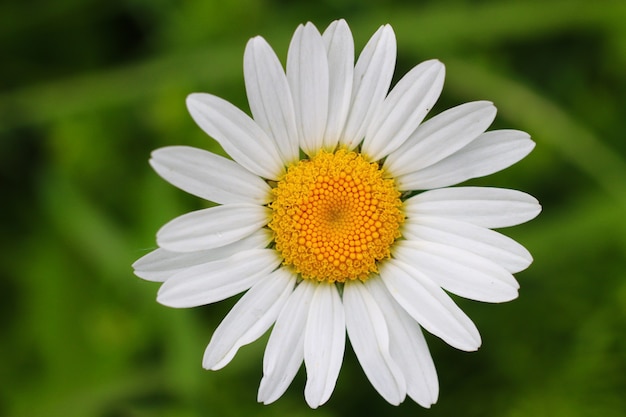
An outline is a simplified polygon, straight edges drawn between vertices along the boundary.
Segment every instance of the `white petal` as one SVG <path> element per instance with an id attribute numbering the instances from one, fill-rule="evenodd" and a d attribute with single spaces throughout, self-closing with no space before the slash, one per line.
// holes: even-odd
<path id="1" fill-rule="evenodd" d="M 532 262 L 532 256 L 524 247 L 510 238 L 492 230 L 464 222 L 427 216 L 422 216 L 407 220 L 403 226 L 402 235 L 409 240 L 422 240 L 444 244 L 465 250 L 490 260 L 503 267 L 508 271 L 514 273 L 526 269 Z"/>
<path id="2" fill-rule="evenodd" d="M 187 107 L 192 117 L 202 130 L 217 141 L 232 158 L 248 170 L 264 178 L 276 180 L 285 172 L 284 164 L 273 140 L 268 137 L 260 126 L 255 123 L 250 117 L 230 103 L 218 97 L 203 93 L 195 93 L 187 96 Z"/>
<path id="3" fill-rule="evenodd" d="M 392 359 L 389 348 L 389 333 L 383 314 L 376 301 L 365 286 L 359 280 L 345 283 L 343 297 L 346 315 L 346 326 L 349 338 L 358 360 L 371 384 L 382 397 L 392 405 L 398 405 L 404 400 L 406 393 L 406 385 L 402 371 L 396 362 Z"/>
<path id="4" fill-rule="evenodd" d="M 404 203 L 404 210 L 408 217 L 431 216 L 447 218 L 468 222 L 482 227 L 493 228 L 507 227 L 523 223 L 532 219 L 540 213 L 541 207 L 535 198 L 525 193 L 519 191 L 506 189 L 485 187 L 454 187 L 426 191 L 408 199 Z"/>
<path id="5" fill-rule="evenodd" d="M 376 277 L 366 281 L 365 286 L 376 300 L 385 318 L 389 330 L 390 346 L 390 352 L 392 357 L 403 371 L 407 386 L 407 394 L 415 401 L 424 407 L 429 407 L 437 401 L 439 390 L 438 380 L 435 366 L 419 324 L 399 305 L 387 290 L 381 279 Z"/>
<path id="6" fill-rule="evenodd" d="M 304 26 L 300 25 L 295 32 L 289 47 L 287 62 L 287 77 L 293 98 L 297 127 L 300 139 L 300 147 L 309 155 L 317 153 L 322 147 L 328 111 L 329 95 L 329 75 L 328 58 L 325 46 L 320 33 L 313 24 L 308 23 Z"/>
<path id="7" fill-rule="evenodd" d="M 454 185 L 472 178 L 482 177 L 502 170 L 514 164 L 528 155 L 535 145 L 527 133 L 513 130 L 497 130 L 484 133 L 462 149 L 427 168 L 396 177 L 396 182 L 399 188 L 404 190 L 429 189 Z"/>
<path id="8" fill-rule="evenodd" d="M 174 146 L 158 149 L 152 153 L 150 163 L 157 173 L 166 180 L 177 187 L 191 194 L 219 204 L 238 203 L 267 204 L 271 197 L 271 190 L 268 184 L 259 177 L 233 161 L 204 150 L 182 146 Z"/>
<path id="9" fill-rule="evenodd" d="M 296 121 L 291 92 L 281 63 L 268 43 L 262 37 L 255 37 L 248 42 L 244 55 L 244 75 L 247 95 L 251 111 L 255 121 L 275 140 L 277 148 L 286 166 L 298 160 L 299 149 L 297 137 Z"/>
<path id="10" fill-rule="evenodd" d="M 310 407 L 315 408 L 328 401 L 333 391 L 342 363 L 345 346 L 345 320 L 344 309 L 337 288 L 334 284 L 319 283 L 312 298 L 305 332 L 304 349 L 304 360 L 307 373 L 307 381 L 305 389 L 305 398 Z"/>
<path id="11" fill-rule="evenodd" d="M 195 266 L 184 270 L 164 282 L 158 292 L 157 301 L 171 307 L 191 307 L 213 303 L 225 299 L 248 289 L 256 282 L 276 269 L 282 260 L 274 249 L 252 249 L 235 254 L 228 258 Z"/>
<path id="12" fill-rule="evenodd" d="M 354 67 L 354 44 L 352 35 L 346 22 L 342 19 L 332 23 L 323 34 L 323 39 L 327 50 L 329 67 L 329 101 L 328 114 L 324 139 L 324 148 L 328 150 L 334 149 L 340 139 L 350 107 Z"/>
<path id="13" fill-rule="evenodd" d="M 381 265 L 380 270 L 381 277 L 387 289 L 398 303 L 405 309 L 407 313 L 423 327 L 431 333 L 455 348 L 466 351 L 477 350 L 481 343 L 479 332 L 473 323 L 441 288 L 418 270 L 410 265 L 395 259 L 391 259 Z"/>
<path id="14" fill-rule="evenodd" d="M 485 302 L 503 302 L 517 298 L 519 285 L 512 275 L 502 267 L 489 260 L 462 249 L 458 249 L 454 247 L 426 241 L 404 241 L 398 243 L 394 248 L 393 256 L 418 270 L 446 290 L 462 297 Z"/>
<path id="15" fill-rule="evenodd" d="M 384 101 L 379 111 L 375 116 L 367 131 L 363 144 L 362 152 L 366 154 L 370 160 L 376 161 L 382 159 L 403 144 L 415 130 L 438 99 L 443 87 L 445 75 L 445 69 L 442 63 L 436 60 L 431 60 L 422 63 L 415 67 L 397 83 Z"/>
<path id="16" fill-rule="evenodd" d="M 495 118 L 496 110 L 492 103 L 485 101 L 479 101 L 462 104 L 437 115 L 420 125 L 401 147 L 387 157 L 383 168 L 395 177 L 427 167 L 454 153 L 466 145 L 485 131 Z"/>
<path id="17" fill-rule="evenodd" d="M 284 393 L 295 376 L 304 358 L 304 335 L 311 302 L 315 289 L 315 285 L 306 280 L 299 283 L 280 313 L 271 334 L 266 347 L 263 363 L 263 375 L 258 394 L 258 401 L 267 404 L 274 402 Z"/>
<path id="18" fill-rule="evenodd" d="M 132 265 L 135 274 L 139 277 L 150 281 L 163 282 L 179 272 L 193 266 L 226 258 L 234 254 L 248 249 L 263 248 L 267 247 L 272 238 L 271 232 L 267 229 L 259 229 L 258 231 L 245 238 L 233 243 L 217 248 L 206 250 L 191 252 L 173 252 L 160 248 L 149 253 L 138 260 Z"/>
<path id="19" fill-rule="evenodd" d="M 351 149 L 357 146 L 363 138 L 371 120 L 378 111 L 389 89 L 394 71 L 396 59 L 396 39 L 392 28 L 388 25 L 384 25 L 374 34 L 362 51 L 356 64 L 354 71 L 353 84 L 350 111 L 340 143 Z"/>
<path id="20" fill-rule="evenodd" d="M 203 368 L 217 370 L 227 365 L 232 359 L 240 347 L 250 343 L 256 340 L 269 329 L 276 319 L 281 309 L 292 292 L 296 281 L 296 276 L 284 269 L 278 269 L 252 286 L 234 306 L 215 331 L 205 352 L 203 360 Z"/>
<path id="21" fill-rule="evenodd" d="M 178 217 L 165 224 L 157 233 L 157 241 L 160 246 L 168 250 L 182 252 L 187 252 L 220 247 L 235 242 L 252 234 L 268 223 L 271 213 L 269 208 L 262 206 L 250 204 L 228 204 L 195 211 Z"/>

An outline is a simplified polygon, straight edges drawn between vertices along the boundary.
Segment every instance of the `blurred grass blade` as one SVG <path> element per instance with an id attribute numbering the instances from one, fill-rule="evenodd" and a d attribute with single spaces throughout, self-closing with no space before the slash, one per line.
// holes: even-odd
<path id="1" fill-rule="evenodd" d="M 566 31 L 593 29 L 596 33 L 622 31 L 626 17 L 626 2 L 613 0 L 597 2 L 559 0 L 561 1 L 524 1 L 474 2 L 456 3 L 453 8 L 448 2 L 437 2 L 427 7 L 420 8 L 418 13 L 414 7 L 406 8 L 396 8 L 385 17 L 392 24 L 399 40 L 399 48 L 409 47 L 413 50 L 438 55 L 447 50 L 464 52 L 468 47 L 487 46 L 515 40 L 529 40 L 541 38 Z M 369 16 L 368 26 L 381 25 L 380 18 Z"/>
<path id="2" fill-rule="evenodd" d="M 82 113 L 102 110 L 106 108 L 127 105 L 152 96 L 159 91 L 175 83 L 182 84 L 188 83 L 192 84 L 204 79 L 210 79 L 213 84 L 220 85 L 242 73 L 241 60 L 243 46 L 238 43 L 235 47 L 229 44 L 211 45 L 210 51 L 204 48 L 187 54 L 173 54 L 141 63 L 78 76 L 45 84 L 26 87 L 21 90 L 0 95 L 0 131 L 16 126 L 45 123 Z"/>
<path id="3" fill-rule="evenodd" d="M 446 64 L 450 75 L 447 79 L 448 87 L 466 97 L 488 97 L 495 102 L 501 114 L 521 128 L 529 132 L 537 142 L 550 145 L 564 157 L 592 178 L 609 194 L 626 207 L 626 162 L 614 151 L 588 129 L 579 123 L 564 110 L 548 99 L 522 84 L 477 64 L 458 59 L 446 59 Z"/>
<path id="4" fill-rule="evenodd" d="M 554 1 L 545 3 L 527 2 L 502 2 L 478 5 L 456 5 L 451 9 L 449 4 L 421 8 L 418 13 L 415 8 L 397 8 L 383 17 L 371 14 L 365 17 L 356 17 L 349 22 L 358 41 L 366 39 L 374 28 L 387 21 L 393 24 L 401 47 L 445 57 L 447 51 L 462 50 L 469 45 L 488 45 L 513 39 L 532 38 L 569 29 L 591 28 L 601 30 L 619 29 L 626 18 L 626 1 L 604 1 L 601 6 L 591 2 Z M 160 89 L 173 83 L 193 85 L 208 79 L 213 86 L 223 84 L 231 80 L 242 83 L 242 57 L 245 40 L 239 38 L 216 41 L 202 48 L 183 53 L 176 52 L 144 62 L 35 86 L 0 94 L 0 131 L 16 126 L 49 122 L 78 113 L 93 111 L 108 107 L 125 105 L 153 95 Z M 264 36 L 270 39 L 280 58 L 286 55 L 285 46 L 295 25 L 285 25 L 285 19 L 273 17 L 276 21 L 267 20 Z"/>

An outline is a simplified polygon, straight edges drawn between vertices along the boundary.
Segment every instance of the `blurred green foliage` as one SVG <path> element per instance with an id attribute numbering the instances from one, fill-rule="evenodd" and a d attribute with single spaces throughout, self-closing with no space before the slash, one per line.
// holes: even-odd
<path id="1" fill-rule="evenodd" d="M 626 108 L 626 1 L 495 1 L 325 0 L 305 3 L 280 0 L 130 0 L 109 2 L 96 0 L 33 1 L 0 3 L 0 179 L 2 186 L 0 312 L 0 414 L 14 417 L 264 416 L 428 415 L 433 416 L 626 416 L 626 144 L 623 126 Z M 378 25 L 389 22 L 397 33 L 399 53 L 396 78 L 422 60 L 437 57 L 447 65 L 446 88 L 434 112 L 470 100 L 491 99 L 500 110 L 494 128 L 515 128 L 530 132 L 538 146 L 528 158 L 508 170 L 472 183 L 522 189 L 538 197 L 545 209 L 536 221 L 504 231 L 526 245 L 536 257 L 531 269 L 519 274 L 520 299 L 499 306 L 459 300 L 459 304 L 476 322 L 483 336 L 483 347 L 472 355 L 456 351 L 434 337 L 427 336 L 440 378 L 440 400 L 430 411 L 408 401 L 394 409 L 375 394 L 349 349 L 331 402 L 316 411 L 307 409 L 303 397 L 304 375 L 299 375 L 284 397 L 269 407 L 255 403 L 265 340 L 244 347 L 229 366 L 218 372 L 203 371 L 200 364 L 205 345 L 234 300 L 191 310 L 168 309 L 153 300 L 158 286 L 133 277 L 129 264 L 153 248 L 155 231 L 169 219 L 204 204 L 163 182 L 146 164 L 150 150 L 161 146 L 182 144 L 220 151 L 195 125 L 185 110 L 184 97 L 192 91 L 208 91 L 246 108 L 241 58 L 247 39 L 261 33 L 284 59 L 291 34 L 299 23 L 311 20 L 321 28 L 340 16 L 348 19 L 359 51 Z"/>

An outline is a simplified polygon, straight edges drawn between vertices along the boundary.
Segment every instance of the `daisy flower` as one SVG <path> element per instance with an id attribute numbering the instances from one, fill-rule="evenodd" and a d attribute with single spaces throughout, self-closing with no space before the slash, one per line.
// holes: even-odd
<path id="1" fill-rule="evenodd" d="M 396 38 L 390 25 L 381 26 L 368 42 L 355 63 L 353 38 L 346 22 L 339 19 L 321 34 L 311 22 L 297 28 L 290 43 L 285 70 L 269 44 L 261 36 L 249 40 L 244 53 L 244 77 L 252 118 L 228 102 L 211 94 L 193 93 L 186 99 L 189 112 L 200 128 L 219 143 L 232 159 L 192 147 L 176 146 L 156 150 L 149 161 L 158 174 L 177 187 L 217 205 L 177 217 L 157 231 L 158 248 L 133 264 L 136 275 L 147 280 L 162 282 L 157 298 L 161 304 L 177 308 L 205 305 L 245 292 L 215 331 L 204 354 L 203 368 L 216 370 L 226 366 L 240 348 L 272 329 L 265 351 L 258 400 L 266 404 L 277 400 L 286 390 L 304 361 L 306 373 L 305 400 L 313 409 L 328 401 L 334 389 L 343 359 L 347 334 L 363 371 L 377 392 L 392 405 L 400 404 L 407 396 L 426 408 L 438 400 L 438 379 L 422 328 L 459 350 L 474 351 L 482 344 L 478 329 L 447 293 L 482 302 L 503 302 L 517 298 L 518 284 L 512 274 L 528 267 L 533 258 L 523 246 L 492 229 L 516 225 L 532 219 L 541 211 L 537 200 L 521 191 L 467 186 L 447 187 L 506 168 L 526 156 L 535 147 L 528 134 L 514 130 L 485 131 L 495 118 L 496 108 L 487 100 L 463 104 L 423 121 L 444 87 L 444 64 L 434 59 L 415 66 L 389 91 L 396 60 Z"/>

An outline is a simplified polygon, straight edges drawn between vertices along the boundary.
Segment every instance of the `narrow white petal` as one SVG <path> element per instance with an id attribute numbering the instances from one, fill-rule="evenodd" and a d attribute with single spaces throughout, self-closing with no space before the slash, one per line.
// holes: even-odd
<path id="1" fill-rule="evenodd" d="M 304 360 L 307 373 L 307 382 L 305 388 L 305 399 L 310 407 L 316 408 L 328 401 L 334 389 L 342 363 L 345 346 L 345 319 L 344 308 L 335 284 L 319 283 L 312 298 L 305 332 L 304 349 Z"/>
<path id="2" fill-rule="evenodd" d="M 167 251 L 161 248 L 157 248 L 134 262 L 132 266 L 136 275 L 141 278 L 150 281 L 159 282 L 163 282 L 178 272 L 191 266 L 204 263 L 204 253 L 212 251 L 210 250 L 184 253 Z"/>
<path id="3" fill-rule="evenodd" d="M 317 153 L 322 147 L 328 112 L 329 94 L 329 75 L 328 58 L 324 42 L 317 28 L 312 23 L 308 23 L 304 26 L 300 25 L 295 32 L 289 47 L 287 62 L 287 77 L 292 94 L 301 148 L 309 155 Z"/>
<path id="4" fill-rule="evenodd" d="M 366 287 L 376 300 L 383 313 L 389 330 L 390 346 L 390 352 L 392 357 L 403 371 L 407 386 L 407 394 L 415 401 L 424 407 L 429 407 L 437 401 L 439 390 L 438 380 L 435 366 L 419 324 L 396 302 L 386 288 L 381 279 L 376 277 L 365 282 Z"/>
<path id="5" fill-rule="evenodd" d="M 410 265 L 395 259 L 391 259 L 381 265 L 380 274 L 385 286 L 394 298 L 406 311 L 412 317 L 424 328 L 450 345 L 460 350 L 469 351 L 477 350 L 481 343 L 480 334 L 474 324 L 441 288 L 418 270 Z"/>
<path id="6" fill-rule="evenodd" d="M 359 280 L 345 283 L 343 297 L 346 316 L 346 326 L 349 338 L 358 360 L 371 384 L 382 397 L 392 405 L 398 405 L 404 400 L 406 393 L 406 383 L 401 369 L 391 356 L 388 327 L 382 312 L 376 301 L 365 286 Z"/>
<path id="7" fill-rule="evenodd" d="M 529 154 L 535 145 L 527 133 L 513 130 L 497 130 L 484 133 L 462 149 L 438 162 L 424 169 L 402 175 L 396 178 L 396 182 L 399 188 L 403 190 L 430 189 L 454 185 L 472 178 L 482 177 L 502 170 L 514 164 Z"/>
<path id="8" fill-rule="evenodd" d="M 258 395 L 258 401 L 267 404 L 274 402 L 285 392 L 295 376 L 304 358 L 304 346 L 305 330 L 311 302 L 315 289 L 315 284 L 305 280 L 299 283 L 281 311 L 272 331 L 266 347 L 263 363 L 263 377 L 260 384 Z"/>
<path id="9" fill-rule="evenodd" d="M 420 125 L 403 144 L 385 160 L 384 169 L 395 177 L 427 167 L 452 154 L 462 148 L 485 131 L 495 118 L 496 110 L 492 103 L 485 101 L 477 101 L 460 105 L 437 115 Z"/>
<path id="10" fill-rule="evenodd" d="M 227 365 L 232 359 L 239 348 L 256 340 L 269 329 L 276 319 L 283 306 L 292 292 L 296 281 L 296 276 L 284 269 L 278 269 L 271 274 L 262 278 L 250 288 L 231 310 L 215 331 L 205 352 L 202 365 L 206 369 L 217 370 Z"/>
<path id="11" fill-rule="evenodd" d="M 394 248 L 393 256 L 417 269 L 447 291 L 469 299 L 486 302 L 503 302 L 517 298 L 519 285 L 513 276 L 506 270 L 490 260 L 458 248 L 442 244 L 425 241 L 404 241 L 398 243 Z"/>
<path id="12" fill-rule="evenodd" d="M 180 252 L 188 252 L 219 247 L 235 242 L 252 234 L 268 223 L 271 213 L 269 208 L 262 206 L 242 203 L 217 206 L 188 213 L 172 220 L 163 226 L 157 233 L 157 241 L 160 246 L 168 250 Z"/>
<path id="13" fill-rule="evenodd" d="M 265 204 L 271 199 L 271 190 L 268 184 L 259 177 L 233 161 L 204 150 L 182 146 L 174 146 L 158 149 L 152 153 L 150 163 L 157 173 L 166 180 L 177 187 L 191 194 L 219 204 L 240 203 Z"/>
<path id="14" fill-rule="evenodd" d="M 157 301 L 167 306 L 181 308 L 210 304 L 225 299 L 248 289 L 256 282 L 276 269 L 282 260 L 273 249 L 251 249 L 233 255 L 228 258 L 195 266 L 184 270 L 173 276 L 162 284 L 158 292 Z"/>
<path id="15" fill-rule="evenodd" d="M 259 249 L 267 247 L 272 238 L 271 232 L 267 229 L 259 229 L 258 231 L 245 238 L 227 245 L 213 249 L 191 252 L 174 252 L 159 248 L 151 252 L 139 259 L 132 265 L 135 274 L 139 277 L 150 281 L 163 282 L 179 272 L 193 266 L 226 258 L 236 253 L 249 249 Z"/>
<path id="16" fill-rule="evenodd" d="M 354 148 L 361 142 L 372 118 L 378 111 L 389 89 L 395 67 L 397 50 L 395 35 L 390 25 L 384 25 L 373 35 L 364 48 L 355 64 L 350 111 L 340 143 L 349 148 Z"/>
<path id="17" fill-rule="evenodd" d="M 327 50 L 329 67 L 329 106 L 323 145 L 325 149 L 330 150 L 334 149 L 340 139 L 350 107 L 354 68 L 354 44 L 352 35 L 346 22 L 342 19 L 332 23 L 323 34 L 323 39 Z"/>
<path id="18" fill-rule="evenodd" d="M 262 128 L 253 121 L 250 117 L 230 103 L 218 97 L 203 93 L 195 93 L 188 96 L 187 101 L 187 107 L 193 119 L 202 130 L 217 141 L 234 160 L 250 171 L 264 178 L 276 180 L 285 172 L 284 163 L 273 140 L 269 138 Z"/>
<path id="19" fill-rule="evenodd" d="M 244 55 L 244 74 L 247 96 L 254 119 L 276 143 L 279 152 L 286 166 L 298 159 L 299 146 L 298 148 L 296 120 L 291 92 L 281 63 L 268 43 L 262 37 L 255 37 L 248 42 Z"/>
<path id="20" fill-rule="evenodd" d="M 421 216 L 408 219 L 403 226 L 402 235 L 409 240 L 422 240 L 444 244 L 465 250 L 490 260 L 503 267 L 509 272 L 514 273 L 526 269 L 532 262 L 532 256 L 524 247 L 510 238 L 492 230 L 469 223 L 435 217 Z"/>
<path id="21" fill-rule="evenodd" d="M 480 226 L 490 228 L 498 228 L 511 226 L 523 223 L 532 219 L 540 213 L 541 207 L 535 198 L 525 193 L 519 191 L 506 189 L 485 187 L 456 187 L 431 190 L 419 194 L 406 200 L 404 204 L 404 210 L 408 217 L 431 216 L 447 218 L 468 222 Z"/>
<path id="22" fill-rule="evenodd" d="M 380 160 L 395 150 L 406 141 L 415 130 L 438 99 L 443 87 L 445 75 L 445 69 L 442 63 L 436 60 L 429 60 L 418 65 L 411 70 L 396 84 L 384 101 L 380 109 L 366 133 L 362 150 L 372 161 Z"/>

